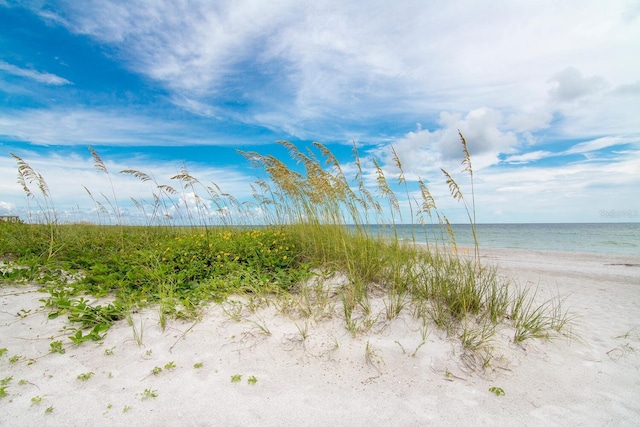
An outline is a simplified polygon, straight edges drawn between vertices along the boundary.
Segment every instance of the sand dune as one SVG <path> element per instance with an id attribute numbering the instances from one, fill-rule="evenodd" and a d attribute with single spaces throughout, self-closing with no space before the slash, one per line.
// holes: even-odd
<path id="1" fill-rule="evenodd" d="M 333 315 L 308 319 L 288 315 L 282 304 L 235 304 L 211 305 L 198 323 L 170 320 L 162 331 L 155 309 L 134 314 L 134 328 L 124 321 L 115 324 L 102 344 L 89 342 L 75 347 L 65 336 L 66 318 L 48 319 L 35 286 L 0 287 L 0 348 L 8 349 L 0 358 L 0 379 L 10 377 L 5 389 L 7 395 L 0 399 L 0 426 L 60 425 L 83 426 L 354 425 L 506 425 L 640 425 L 640 256 L 509 250 L 483 250 L 483 262 L 500 264 L 502 273 L 519 282 L 539 286 L 538 297 L 567 296 L 566 304 L 576 316 L 573 327 L 574 339 L 528 340 L 522 346 L 511 343 L 509 327 L 499 331 L 495 343 L 495 357 L 489 369 L 473 368 L 456 340 L 430 325 L 426 331 L 407 309 L 392 323 L 378 317 L 369 330 L 354 337 L 346 330 L 338 309 Z M 65 354 L 50 353 L 52 338 L 65 341 Z M 383 300 L 372 300 L 372 309 L 382 311 Z M 494 386 L 506 393 L 500 397 L 488 390 Z M 154 367 L 163 370 L 152 375 Z"/>

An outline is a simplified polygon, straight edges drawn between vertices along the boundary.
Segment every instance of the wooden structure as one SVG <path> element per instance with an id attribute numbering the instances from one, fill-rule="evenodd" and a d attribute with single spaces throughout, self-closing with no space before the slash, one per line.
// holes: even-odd
<path id="1" fill-rule="evenodd" d="M 13 222 L 17 223 L 22 222 L 19 217 L 20 216 L 0 216 L 0 221 L 9 222 Z"/>

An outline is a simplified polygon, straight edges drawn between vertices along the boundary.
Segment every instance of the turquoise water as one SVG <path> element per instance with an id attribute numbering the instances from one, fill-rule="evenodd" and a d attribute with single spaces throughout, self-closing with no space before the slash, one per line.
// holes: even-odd
<path id="1" fill-rule="evenodd" d="M 516 248 L 540 250 L 552 250 L 578 252 L 588 252 L 630 254 L 640 255 L 640 223 L 590 223 L 564 224 L 478 224 L 476 228 L 480 247 L 503 248 Z M 439 226 L 397 225 L 398 237 L 403 240 L 410 240 L 414 230 L 417 242 L 434 242 L 436 238 L 441 242 L 443 237 Z M 470 225 L 452 225 L 458 246 L 473 246 L 473 239 Z M 393 235 L 393 230 L 387 227 L 373 226 L 376 232 L 380 232 L 384 235 Z M 448 239 L 445 232 L 444 238 Z"/>

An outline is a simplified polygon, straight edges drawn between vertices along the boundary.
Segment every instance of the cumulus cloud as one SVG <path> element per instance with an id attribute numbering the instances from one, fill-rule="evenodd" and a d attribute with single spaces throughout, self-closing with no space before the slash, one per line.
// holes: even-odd
<path id="1" fill-rule="evenodd" d="M 433 130 L 419 128 L 392 142 L 394 148 L 407 175 L 415 179 L 419 176 L 426 179 L 439 175 L 441 167 L 457 169 L 463 156 L 461 141 L 459 134 L 461 132 L 467 142 L 468 149 L 472 155 L 474 168 L 478 170 L 499 163 L 499 154 L 514 152 L 518 142 L 517 136 L 512 132 L 503 130 L 504 121 L 502 115 L 495 110 L 484 107 L 469 112 L 465 115 L 446 112 L 441 112 L 437 128 Z M 392 164 L 390 148 L 386 145 L 376 149 L 375 154 L 386 160 L 385 162 L 390 168 Z"/>
<path id="2" fill-rule="evenodd" d="M 72 84 L 69 80 L 63 78 L 53 74 L 22 68 L 19 67 L 0 60 L 0 69 L 14 75 L 32 80 L 43 84 L 56 86 Z"/>
<path id="3" fill-rule="evenodd" d="M 595 93 L 601 90 L 605 87 L 605 81 L 601 76 L 584 77 L 580 71 L 573 67 L 569 67 L 558 73 L 550 80 L 556 85 L 549 92 L 552 99 L 561 102 L 571 102 L 584 97 Z"/>

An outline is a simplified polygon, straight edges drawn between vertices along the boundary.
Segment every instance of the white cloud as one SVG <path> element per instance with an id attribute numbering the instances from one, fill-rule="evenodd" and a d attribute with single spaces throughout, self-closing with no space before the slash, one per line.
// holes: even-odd
<path id="1" fill-rule="evenodd" d="M 628 84 L 624 84 L 620 85 L 613 90 L 611 94 L 622 96 L 640 97 L 640 81 L 634 83 Z"/>
<path id="2" fill-rule="evenodd" d="M 554 3 L 495 1 L 489 5 L 474 1 L 444 2 L 403 1 L 391 7 L 386 1 L 361 2 L 329 0 L 307 3 L 286 0 L 267 3 L 257 0 L 222 2 L 195 1 L 187 3 L 166 0 L 127 4 L 117 1 L 72 2 L 39 13 L 77 32 L 114 46 L 129 68 L 164 84 L 179 100 L 183 96 L 204 104 L 215 104 L 219 92 L 233 87 L 233 96 L 247 96 L 257 120 L 266 120 L 268 127 L 299 129 L 311 119 L 330 121 L 334 118 L 368 119 L 392 115 L 437 114 L 442 111 L 465 112 L 485 106 L 513 116 L 513 127 L 529 130 L 544 128 L 549 120 L 548 112 L 543 112 L 528 125 L 522 115 L 544 102 L 549 91 L 548 80 L 553 75 L 558 85 L 551 93 L 558 100 L 572 100 L 593 92 L 605 81 L 615 87 L 636 81 L 640 60 L 635 53 L 640 30 L 626 1 L 574 1 Z M 276 106 L 280 114 L 268 115 Z"/>
<path id="3" fill-rule="evenodd" d="M 127 146 L 201 144 L 215 145 L 233 143 L 233 139 L 228 137 L 223 140 L 215 138 L 216 134 L 192 123 L 176 122 L 129 110 L 119 109 L 93 109 L 72 108 L 48 109 L 34 109 L 0 112 L 0 135 L 40 145 L 123 145 Z"/>
<path id="4" fill-rule="evenodd" d="M 505 160 L 506 163 L 514 163 L 512 164 L 526 163 L 550 157 L 556 154 L 546 151 L 534 151 L 523 154 L 508 156 Z"/>
<path id="5" fill-rule="evenodd" d="M 543 222 L 547 221 L 568 222 L 596 222 L 600 220 L 599 213 L 601 209 L 640 209 L 640 200 L 627 197 L 640 187 L 640 156 L 637 152 L 605 162 L 599 162 L 597 168 L 587 161 L 550 167 L 543 166 L 481 172 L 477 178 L 476 193 L 478 205 L 482 212 L 481 221 L 492 222 L 491 211 L 500 210 L 508 217 L 527 222 Z"/>
<path id="6" fill-rule="evenodd" d="M 295 15 L 295 2 L 289 1 L 270 2 L 268 5 L 258 0 L 226 2 L 181 2 L 168 0 L 125 3 L 117 1 L 93 1 L 69 4 L 58 12 L 66 17 L 61 21 L 74 32 L 87 35 L 101 42 L 116 46 L 130 68 L 162 82 L 170 88 L 190 94 L 211 93 L 220 82 L 221 78 L 231 72 L 236 62 L 243 60 L 249 55 L 260 55 L 252 46 L 260 43 Z"/>
<path id="7" fill-rule="evenodd" d="M 614 137 L 605 137 L 576 144 L 566 151 L 564 154 L 580 154 L 620 145 L 624 145 L 632 143 L 640 144 L 640 139 L 636 138 Z"/>
<path id="8" fill-rule="evenodd" d="M 0 201 L 0 212 L 4 214 L 9 214 L 15 211 L 16 207 L 15 203 L 11 202 Z"/>
<path id="9" fill-rule="evenodd" d="M 565 69 L 552 77 L 551 81 L 556 85 L 549 91 L 551 98 L 559 102 L 569 102 L 577 100 L 583 97 L 588 96 L 604 89 L 605 85 L 604 79 L 600 76 L 584 77 L 580 71 L 572 67 Z"/>
<path id="10" fill-rule="evenodd" d="M 623 146 L 631 144 L 640 145 L 640 139 L 629 138 L 625 137 L 605 137 L 576 144 L 566 150 L 555 152 L 541 150 L 528 152 L 521 154 L 507 156 L 504 161 L 513 164 L 523 164 L 551 157 L 557 157 L 575 154 L 582 154 L 588 158 L 592 158 L 592 153 L 603 149 L 619 146 Z"/>
<path id="11" fill-rule="evenodd" d="M 504 121 L 500 112 L 487 108 L 479 108 L 464 115 L 442 112 L 439 119 L 439 126 L 436 130 L 420 129 L 407 133 L 404 137 L 391 142 L 402 164 L 405 174 L 412 179 L 419 177 L 427 180 L 438 179 L 442 176 L 439 168 L 444 167 L 452 173 L 458 172 L 463 155 L 463 151 L 459 131 L 463 134 L 467 142 L 467 146 L 472 158 L 474 170 L 480 170 L 499 162 L 499 154 L 514 152 L 518 144 L 518 139 L 514 133 L 501 130 Z M 390 146 L 385 144 L 374 150 L 373 154 L 381 158 L 391 173 L 395 173 Z"/>
<path id="12" fill-rule="evenodd" d="M 50 73 L 40 72 L 33 70 L 21 68 L 0 60 L 0 69 L 17 76 L 27 78 L 42 84 L 57 86 L 71 84 L 68 80 Z"/>

